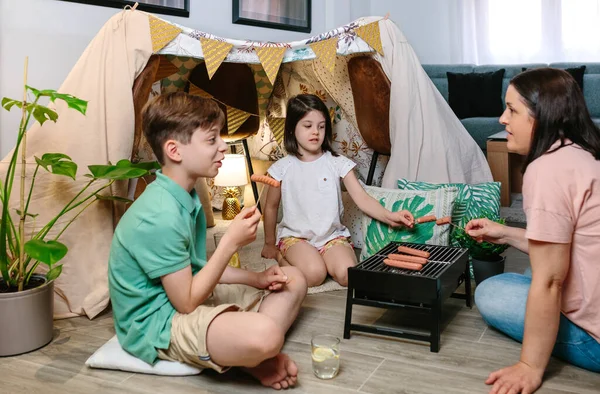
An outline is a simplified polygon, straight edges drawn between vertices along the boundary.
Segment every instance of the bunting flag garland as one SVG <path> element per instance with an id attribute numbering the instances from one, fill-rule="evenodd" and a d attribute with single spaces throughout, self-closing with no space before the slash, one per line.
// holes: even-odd
<path id="1" fill-rule="evenodd" d="M 270 128 L 277 143 L 280 144 L 282 143 L 284 138 L 285 122 L 285 118 L 281 118 L 270 117 L 268 120 L 269 128 Z"/>
<path id="2" fill-rule="evenodd" d="M 286 48 L 284 47 L 254 47 L 258 57 L 272 85 L 274 85 L 276 77 L 284 55 Z"/>
<path id="3" fill-rule="evenodd" d="M 151 15 L 148 15 L 149 21 L 153 53 L 157 53 L 159 51 L 183 31 L 179 28 Z"/>
<path id="4" fill-rule="evenodd" d="M 213 99 L 214 97 L 209 93 L 191 83 L 190 82 L 189 93 L 191 95 L 196 95 L 204 98 Z"/>
<path id="5" fill-rule="evenodd" d="M 210 80 L 218 68 L 227 56 L 233 45 L 226 42 L 200 37 L 201 45 L 206 66 L 208 74 Z"/>
<path id="6" fill-rule="evenodd" d="M 335 68 L 337 52 L 337 46 L 338 38 L 334 37 L 327 40 L 319 41 L 314 43 L 308 44 L 314 52 L 318 59 L 329 72 L 333 73 Z"/>
<path id="7" fill-rule="evenodd" d="M 355 29 L 356 34 L 360 37 L 370 46 L 383 56 L 384 55 L 381 41 L 380 32 L 379 21 L 373 22 Z"/>
<path id="8" fill-rule="evenodd" d="M 247 112 L 228 106 L 226 106 L 227 115 L 227 119 L 228 135 L 234 134 L 237 130 L 248 118 L 251 114 Z"/>

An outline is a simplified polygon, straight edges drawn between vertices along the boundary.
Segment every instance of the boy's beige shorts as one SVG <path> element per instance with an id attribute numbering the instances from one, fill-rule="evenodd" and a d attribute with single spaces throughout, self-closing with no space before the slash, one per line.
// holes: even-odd
<path id="1" fill-rule="evenodd" d="M 172 321 L 170 345 L 168 349 L 158 349 L 158 357 L 164 360 L 177 361 L 203 368 L 210 368 L 220 372 L 226 371 L 228 367 L 218 365 L 212 361 L 207 350 L 206 337 L 208 328 L 213 319 L 223 312 L 234 311 L 245 312 L 257 312 L 263 300 L 270 292 L 266 290 L 239 284 L 218 284 L 209 298 L 191 313 L 185 314 L 175 313 Z"/>

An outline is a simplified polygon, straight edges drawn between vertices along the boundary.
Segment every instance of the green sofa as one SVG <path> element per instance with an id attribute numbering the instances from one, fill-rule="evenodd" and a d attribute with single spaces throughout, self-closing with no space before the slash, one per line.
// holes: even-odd
<path id="1" fill-rule="evenodd" d="M 503 82 L 502 99 L 504 103 L 504 96 L 510 80 L 525 68 L 552 67 L 564 69 L 586 65 L 584 77 L 583 91 L 590 113 L 596 124 L 600 125 L 600 63 L 556 63 L 544 64 L 537 63 L 533 64 L 493 65 L 453 64 L 427 64 L 422 66 L 444 98 L 448 101 L 448 82 L 446 72 L 463 73 L 475 72 L 480 73 L 494 71 L 504 68 L 505 72 Z M 505 129 L 497 117 L 474 117 L 461 119 L 464 126 L 480 147 L 485 153 L 487 137 Z"/>

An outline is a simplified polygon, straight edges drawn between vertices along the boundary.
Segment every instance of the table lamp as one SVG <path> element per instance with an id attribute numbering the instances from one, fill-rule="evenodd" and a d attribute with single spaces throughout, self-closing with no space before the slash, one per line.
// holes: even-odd
<path id="1" fill-rule="evenodd" d="M 240 193 L 238 187 L 248 184 L 246 161 L 245 156 L 241 154 L 225 154 L 225 158 L 222 162 L 222 166 L 214 181 L 215 186 L 224 187 L 223 192 L 224 198 L 222 210 L 222 218 L 225 220 L 232 220 L 241 210 L 240 202 L 238 198 Z"/>

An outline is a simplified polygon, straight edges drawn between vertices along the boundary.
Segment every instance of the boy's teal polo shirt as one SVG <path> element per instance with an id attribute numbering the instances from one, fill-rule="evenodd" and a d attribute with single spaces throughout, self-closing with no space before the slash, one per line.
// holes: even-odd
<path id="1" fill-rule="evenodd" d="M 190 193 L 157 170 L 157 178 L 146 189 L 125 213 L 118 224 L 112 242 L 109 260 L 109 287 L 117 336 L 122 347 L 131 354 L 151 364 L 157 361 L 157 348 L 168 349 L 172 319 L 176 311 L 170 302 L 160 280 L 161 276 L 178 271 L 191 264 L 194 275 L 206 264 L 206 221 L 199 198 L 194 190 Z"/>

